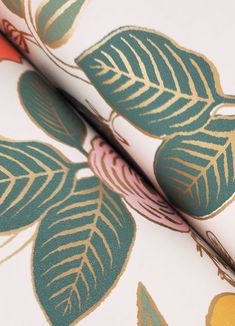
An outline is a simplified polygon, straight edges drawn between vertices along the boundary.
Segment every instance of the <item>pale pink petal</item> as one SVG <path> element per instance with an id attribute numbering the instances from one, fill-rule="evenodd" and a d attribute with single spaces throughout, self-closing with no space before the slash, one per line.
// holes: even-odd
<path id="1" fill-rule="evenodd" d="M 184 232 L 189 232 L 189 226 L 184 221 L 169 205 L 159 194 L 148 185 L 104 140 L 99 137 L 95 137 L 92 142 L 92 149 L 89 155 L 89 161 L 94 173 L 101 178 L 104 183 L 114 191 L 122 196 L 131 207 L 147 218 L 157 223 L 177 231 Z"/>

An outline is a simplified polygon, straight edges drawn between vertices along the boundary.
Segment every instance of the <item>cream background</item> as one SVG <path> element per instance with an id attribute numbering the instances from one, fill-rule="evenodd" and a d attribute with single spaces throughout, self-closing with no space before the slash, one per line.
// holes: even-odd
<path id="1" fill-rule="evenodd" d="M 132 213 L 137 225 L 136 240 L 126 269 L 117 285 L 103 303 L 84 319 L 80 322 L 81 326 L 105 325 L 120 326 L 133 326 L 137 324 L 136 294 L 138 282 L 141 281 L 146 286 L 161 312 L 170 326 L 205 326 L 205 318 L 210 302 L 214 296 L 222 292 L 233 292 L 234 288 L 217 276 L 217 271 L 213 263 L 207 257 L 201 258 L 196 249 L 196 245 L 189 235 L 175 232 L 148 221 L 129 208 Z M 38 304 L 33 291 L 31 272 L 32 243 L 20 253 L 0 266 L 0 325 L 9 326 L 45 326 L 47 322 Z M 17 83 L 21 74 L 29 68 L 27 64 L 22 65 L 5 61 L 0 63 L 0 89 L 1 107 L 0 132 L 3 136 L 18 140 L 37 140 L 53 145 L 74 162 L 84 161 L 84 157 L 76 150 L 51 139 L 40 129 L 33 124 L 20 105 L 17 92 Z M 19 234 L 12 249 L 8 247 L 0 251 L 0 261 L 12 251 L 21 245 L 35 233 L 36 225 Z M 94 132 L 90 130 L 86 142 L 86 148 L 89 149 L 89 142 Z M 0 245 L 8 238 L 1 236 Z"/>
<path id="2" fill-rule="evenodd" d="M 188 235 L 179 234 L 154 224 L 144 219 L 132 210 L 137 224 L 137 232 L 135 244 L 127 267 L 118 284 L 105 301 L 91 314 L 79 323 L 88 326 L 98 325 L 129 326 L 136 325 L 136 291 L 139 280 L 144 283 L 170 326 L 198 326 L 205 325 L 205 318 L 209 304 L 213 297 L 221 292 L 233 292 L 233 288 L 217 277 L 215 267 L 208 258 L 201 258 L 196 251 L 195 244 Z M 185 0 L 163 0 L 130 1 L 90 0 L 88 5 L 82 16 L 77 30 L 69 42 L 52 53 L 74 66 L 74 59 L 84 50 L 98 41 L 111 31 L 122 25 L 137 25 L 155 29 L 175 39 L 179 44 L 204 54 L 214 62 L 220 74 L 222 87 L 225 93 L 235 94 L 234 34 L 235 30 L 235 22 L 234 18 L 235 4 L 233 0 L 216 1 L 208 0 L 189 1 Z M 13 326 L 42 326 L 47 324 L 36 301 L 32 288 L 30 268 L 31 254 L 31 246 L 28 246 L 25 250 L 11 260 L 0 266 L 0 325 Z M 0 80 L 1 114 L 0 127 L 1 133 L 5 136 L 21 140 L 33 139 L 50 143 L 62 151 L 66 156 L 75 161 L 82 160 L 82 156 L 75 150 L 51 139 L 33 124 L 21 109 L 17 98 L 16 87 L 17 80 L 25 68 L 21 65 L 5 62 L 0 64 Z M 108 116 L 110 109 L 94 88 L 66 74 L 58 68 L 36 47 L 30 46 L 31 58 L 56 84 L 65 89 L 83 102 L 87 98 L 104 116 Z M 152 163 L 156 149 L 159 145 L 158 141 L 144 135 L 132 127 L 120 117 L 116 122 L 117 129 L 130 143 L 130 152 L 149 177 L 153 179 Z M 193 222 L 199 230 L 210 229 L 217 235 L 229 251 L 235 258 L 234 240 L 235 228 L 233 203 L 216 218 L 203 222 Z M 4 5 L 0 2 L 0 16 L 8 19 L 19 28 L 27 30 L 22 20 L 8 11 Z M 24 237 L 30 237 L 34 230 L 28 230 Z M 33 10 L 40 1 L 32 0 Z M 77 69 L 71 69 L 71 73 L 78 73 Z"/>

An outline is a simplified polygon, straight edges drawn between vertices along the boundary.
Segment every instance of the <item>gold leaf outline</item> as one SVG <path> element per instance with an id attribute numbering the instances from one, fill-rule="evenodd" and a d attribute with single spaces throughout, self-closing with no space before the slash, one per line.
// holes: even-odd
<path id="1" fill-rule="evenodd" d="M 235 191 L 223 204 L 211 213 L 203 216 L 189 215 L 191 217 L 197 220 L 208 220 L 213 218 L 217 215 L 223 211 L 234 201 L 235 197 Z M 159 158 L 159 156 L 161 152 L 166 144 L 166 142 L 163 142 L 158 149 L 156 155 L 155 154 L 154 165 L 155 165 Z M 234 119 L 235 122 L 235 116 L 231 117 L 233 116 L 216 116 L 210 118 L 207 125 L 214 119 L 214 120 L 224 118 L 222 119 Z M 173 207 L 183 216 L 185 216 L 185 212 L 181 209 L 177 208 L 177 206 L 172 204 Z M 203 132 L 206 126 L 203 127 L 197 130 L 193 133 Z M 161 190 L 165 193 L 163 189 L 161 187 Z M 231 106 L 229 103 L 227 106 Z M 235 172 L 234 170 L 234 174 L 235 176 Z"/>
<path id="2" fill-rule="evenodd" d="M 142 282 L 140 282 L 138 283 L 137 294 L 137 309 L 138 307 L 137 320 L 138 318 L 137 326 L 144 326 L 142 323 L 143 308 L 142 303 L 141 297 L 142 291 L 144 291 L 151 305 L 151 307 L 155 312 L 157 316 L 161 322 L 162 326 L 168 326 L 168 325 L 163 316 L 158 308 L 156 304 L 153 300 L 150 294 Z M 151 324 L 149 324 L 153 326 L 155 325 Z"/>
<path id="3" fill-rule="evenodd" d="M 129 217 L 132 222 L 133 228 L 133 234 L 131 243 L 129 247 L 129 249 L 122 267 L 119 274 L 116 278 L 112 285 L 102 297 L 101 299 L 92 306 L 85 312 L 71 323 L 70 326 L 74 326 L 79 322 L 86 317 L 91 313 L 105 301 L 113 289 L 115 288 L 122 276 L 127 267 L 127 265 L 129 261 L 135 241 L 136 237 L 136 224 L 134 219 L 130 213 L 129 212 L 127 208 L 126 209 L 126 213 Z M 51 324 L 51 321 L 39 299 L 34 282 L 32 282 L 33 291 L 37 302 L 46 319 L 49 324 Z M 34 243 L 31 255 L 31 273 L 32 281 L 34 278 L 34 271 L 33 260 L 35 248 L 35 241 L 39 230 L 40 224 L 39 224 L 35 233 L 34 238 Z M 126 207 L 127 206 L 123 203 L 124 207 Z M 78 181 L 83 179 L 83 178 L 78 180 Z"/>
<path id="4" fill-rule="evenodd" d="M 172 43 L 176 47 L 181 50 L 189 54 L 195 55 L 199 57 L 205 61 L 209 65 L 213 75 L 214 79 L 214 85 L 217 92 L 220 96 L 228 98 L 235 98 L 234 96 L 230 95 L 226 95 L 223 91 L 221 85 L 219 73 L 214 63 L 210 60 L 204 55 L 196 51 L 187 49 L 179 44 L 173 39 L 163 33 L 159 32 L 155 30 L 142 27 L 127 25 L 129 26 L 123 26 L 111 32 L 100 40 L 94 45 L 82 52 L 75 60 L 77 64 L 98 49 L 113 37 L 121 33 L 121 32 L 133 30 L 138 31 L 142 31 L 152 33 L 163 37 Z M 189 135 L 193 134 L 201 129 L 207 125 L 208 125 L 209 121 L 206 122 L 205 125 L 198 129 L 191 132 L 177 132 L 173 133 L 169 136 L 161 137 L 154 135 L 151 133 L 138 126 L 127 118 L 123 117 L 132 125 L 142 133 L 153 138 L 160 139 L 164 139 L 166 140 L 175 137 L 175 135 Z M 92 85 L 97 91 L 106 103 L 111 107 L 113 111 L 119 113 L 114 107 L 111 103 L 110 103 L 103 97 L 101 93 L 93 83 Z M 230 104 L 222 103 L 217 105 L 213 110 L 212 108 L 211 114 L 216 111 L 222 106 L 226 105 L 230 106 Z"/>
<path id="5" fill-rule="evenodd" d="M 80 21 L 80 16 L 82 15 L 90 0 L 84 0 L 84 2 L 81 7 L 70 29 L 65 33 L 63 37 L 58 40 L 51 43 L 48 43 L 43 41 L 44 44 L 54 49 L 59 47 L 63 45 L 68 42 L 68 41 L 71 37 L 75 31 Z M 40 39 L 41 39 L 40 34 L 38 30 L 38 24 L 39 16 L 43 8 L 50 0 L 42 0 L 39 6 L 36 11 L 35 17 L 35 21 L 37 33 Z M 58 13 L 53 14 L 57 16 L 55 18 L 59 17 L 62 14 Z M 76 2 L 76 0 L 70 0 L 68 1 L 72 1 Z M 57 10 L 57 12 L 60 11 L 61 8 Z M 62 7 L 67 4 L 65 3 Z M 66 7 L 65 11 L 67 9 Z M 52 24 L 54 22 L 53 20 Z M 28 0 L 30 1 L 32 0 Z"/>
<path id="6" fill-rule="evenodd" d="M 30 113 L 26 107 L 23 101 L 20 90 L 20 83 L 24 75 L 29 72 L 33 72 L 37 74 L 38 73 L 34 70 L 26 70 L 28 71 L 22 73 L 19 78 L 17 84 L 17 90 L 20 103 L 24 111 L 31 121 L 41 130 L 51 138 L 57 141 L 73 148 L 75 148 L 71 145 L 68 144 L 57 138 L 43 127 L 38 122 Z M 87 136 L 87 125 L 82 116 L 74 110 L 73 106 L 68 102 L 67 105 L 71 107 L 71 110 L 76 116 L 77 114 L 79 118 L 82 122 L 84 126 L 83 131 L 81 137 L 81 148 L 76 147 L 77 151 L 78 150 L 84 155 L 85 155 L 85 151 L 82 146 L 82 144 L 84 144 L 86 136 Z M 52 86 L 51 90 L 57 94 L 58 92 L 52 85 L 48 84 L 47 85 L 48 87 Z M 74 163 L 71 161 L 69 161 L 69 163 Z M 49 82 L 46 79 L 45 82 Z M 42 75 L 40 77 L 43 79 Z M 74 139 L 72 135 L 70 136 Z M 68 160 L 65 156 L 66 160 Z"/>
<path id="7" fill-rule="evenodd" d="M 34 224 L 38 223 L 40 221 L 45 217 L 49 210 L 59 205 L 65 200 L 69 197 L 75 188 L 76 184 L 76 179 L 75 177 L 71 186 L 71 191 L 69 194 L 59 201 L 50 206 L 37 220 L 32 222 L 32 223 L 22 227 L 21 228 L 13 229 L 9 231 L 0 232 L 0 235 L 6 236 L 7 235 L 14 235 L 16 231 L 19 231 L 26 230 L 26 229 Z M 24 141 L 14 140 L 10 138 L 0 135 L 0 140 L 3 140 L 8 142 L 17 143 L 26 143 L 33 142 L 38 144 L 42 144 L 50 148 L 67 163 L 70 164 L 74 164 L 73 162 L 68 159 L 65 155 L 56 148 L 53 146 L 44 142 L 36 141 L 27 141 L 29 140 Z"/>

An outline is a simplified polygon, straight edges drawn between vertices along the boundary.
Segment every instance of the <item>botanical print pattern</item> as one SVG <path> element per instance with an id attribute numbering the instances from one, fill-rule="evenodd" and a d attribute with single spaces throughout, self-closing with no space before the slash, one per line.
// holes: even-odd
<path id="1" fill-rule="evenodd" d="M 52 138 L 78 149 L 86 158 L 85 162 L 73 163 L 52 146 L 34 141 L 15 141 L 1 137 L 0 142 L 1 183 L 0 188 L 0 234 L 12 234 L 12 239 L 23 229 L 38 221 L 39 226 L 33 239 L 34 245 L 32 267 L 35 292 L 48 321 L 54 325 L 70 325 L 85 317 L 101 303 L 117 283 L 127 263 L 135 237 L 135 223 L 124 202 L 128 204 L 143 216 L 161 225 L 176 231 L 190 232 L 189 226 L 127 164 L 98 136 L 91 141 L 91 152 L 86 152 L 84 146 L 87 130 L 85 123 L 62 97 L 52 90 L 50 85 L 32 71 L 28 71 L 20 78 L 18 91 L 22 105 L 32 121 Z M 113 109 L 109 124 L 112 129 L 112 119 L 120 114 L 145 134 L 164 140 L 156 155 L 154 170 L 159 184 L 175 206 L 181 210 L 199 218 L 211 217 L 233 199 L 234 177 L 234 153 L 233 126 L 234 116 L 216 116 L 219 106 L 235 104 L 234 97 L 224 95 L 220 86 L 218 73 L 212 63 L 201 55 L 183 48 L 162 34 L 142 28 L 126 27 L 119 29 L 76 59 L 77 69 L 82 68 L 94 85 Z M 85 1 L 50 1 L 43 1 L 37 11 L 35 29 L 44 45 L 53 48 L 64 44 L 72 34 Z M 191 233 L 201 254 L 206 253 L 216 265 L 220 276 L 234 286 L 235 282 L 231 275 L 228 265 L 234 267 L 234 262 L 215 235 L 208 231 L 207 236 L 217 253 L 225 258 L 225 263 L 221 262 L 220 257 L 209 250 L 195 233 Z M 167 325 L 144 286 L 140 283 L 138 289 L 138 325 Z M 32 35 L 17 30 L 10 22 L 3 20 L 3 27 L 10 38 L 25 52 L 29 53 L 28 42 L 35 43 Z M 208 325 L 218 325 L 219 316 L 225 309 L 229 317 L 233 318 L 232 305 L 225 305 L 224 301 L 216 300 L 207 317 Z M 4 45 L 0 60 L 22 61 L 21 56 L 0 37 L 0 46 Z M 23 1 L 4 1 L 12 12 L 23 18 Z M 90 169 L 95 175 L 78 179 L 75 174 L 82 169 Z M 233 302 L 232 293 L 227 300 Z M 57 29 L 61 24 L 65 29 Z"/>
<path id="2" fill-rule="evenodd" d="M 49 321 L 54 325 L 68 325 L 81 318 L 97 305 L 108 293 L 114 286 L 123 270 L 133 243 L 135 231 L 135 223 L 119 197 L 109 189 L 95 176 L 76 180 L 74 173 L 88 166 L 82 164 L 69 162 L 58 152 L 50 146 L 35 142 L 17 142 L 0 140 L 1 182 L 0 189 L 1 199 L 0 232 L 18 232 L 22 228 L 30 225 L 35 221 L 40 221 L 39 227 L 35 235 L 33 257 L 33 279 L 36 293 Z"/>
<path id="3" fill-rule="evenodd" d="M 72 163 L 45 145 L 40 143 L 36 146 L 33 142 L 26 145 L 28 150 L 26 159 L 26 163 L 16 162 L 24 169 L 22 173 L 28 174 L 31 169 L 32 180 L 22 184 L 22 177 L 20 176 L 21 186 L 19 190 L 21 196 L 18 200 L 20 204 L 25 205 L 25 200 L 28 199 L 27 205 L 37 204 L 37 215 L 31 213 L 34 207 L 27 211 L 29 217 L 41 220 L 35 239 L 33 258 L 33 279 L 37 296 L 48 320 L 54 325 L 69 325 L 81 319 L 97 306 L 108 294 L 117 282 L 126 264 L 135 237 L 135 224 L 126 207 L 119 196 L 106 186 L 95 176 L 86 177 L 79 179 L 75 178 L 75 173 L 83 169 L 90 169 L 87 161 L 80 163 Z M 82 145 L 87 131 L 83 121 L 60 96 L 36 72 L 28 71 L 21 76 L 18 87 L 20 98 L 26 112 L 38 126 L 55 139 L 80 150 L 83 154 L 88 155 Z M 21 207 L 15 207 L 20 218 L 24 212 Z M 30 184 L 33 188 L 32 194 L 33 200 L 29 198 Z M 38 186 L 35 175 L 38 169 Z M 18 202 L 14 201 L 14 208 Z M 25 194 L 25 199 L 20 198 Z M 23 154 L 22 148 L 19 154 Z M 16 221 L 12 220 L 14 226 Z M 17 144 L 17 148 L 22 144 Z M 24 224 L 28 220 L 24 219 Z"/>
<path id="4" fill-rule="evenodd" d="M 135 209 L 144 216 L 162 225 L 177 231 L 185 232 L 189 232 L 189 227 L 159 195 L 139 177 L 117 153 L 106 143 L 99 137 L 94 138 L 91 143 L 93 148 L 88 155 L 82 145 L 86 134 L 86 127 L 83 121 L 74 110 L 59 93 L 53 92 L 51 86 L 34 71 L 28 71 L 21 76 L 19 84 L 19 90 L 22 105 L 27 113 L 33 121 L 49 135 L 56 139 L 76 148 L 89 157 L 89 164 L 93 171 L 107 186 L 120 195 Z"/>
<path id="5" fill-rule="evenodd" d="M 6 60 L 12 61 L 18 63 L 22 63 L 22 58 L 20 54 L 8 43 L 4 37 L 0 34 L 0 50 L 1 48 L 0 55 L 0 62 Z"/>
<path id="6" fill-rule="evenodd" d="M 208 314 L 206 317 L 206 326 L 219 326 L 226 325 L 230 326 L 235 325 L 235 294 L 233 293 L 222 293 L 216 296 L 215 296 L 210 305 Z"/>
<path id="7" fill-rule="evenodd" d="M 222 210 L 233 200 L 235 171 L 233 164 L 235 160 L 233 135 L 234 129 L 234 116 L 224 116 L 216 114 L 221 106 L 235 105 L 235 97 L 224 94 L 219 81 L 219 75 L 214 65 L 205 56 L 184 48 L 168 37 L 158 32 L 140 27 L 122 27 L 112 32 L 97 44 L 88 49 L 75 60 L 77 66 L 68 65 L 55 56 L 49 49 L 62 45 L 71 37 L 83 9 L 86 5 L 86 0 L 54 1 L 56 0 L 41 1 L 34 16 L 31 9 L 31 2 L 3 0 L 3 4 L 20 17 L 24 19 L 31 34 L 24 35 L 24 32 L 15 31 L 13 25 L 8 22 L 4 28 L 8 30 L 9 37 L 17 39 L 26 52 L 29 50 L 25 41 L 32 42 L 42 49 L 54 63 L 69 74 L 95 87 L 113 109 L 110 120 L 109 128 L 113 127 L 113 120 L 120 114 L 142 132 L 152 137 L 160 138 L 163 142 L 156 154 L 154 165 L 155 176 L 159 185 L 176 208 L 185 213 L 198 219 L 210 218 L 216 215 Z M 28 7 L 29 17 L 24 16 L 24 6 Z M 81 77 L 79 72 L 81 68 L 88 78 Z M 117 134 L 113 132 L 118 141 L 124 142 Z"/>
<path id="8" fill-rule="evenodd" d="M 233 199 L 235 170 L 233 162 L 235 161 L 234 142 L 234 116 L 226 116 L 216 115 L 218 109 L 222 106 L 235 104 L 235 97 L 224 94 L 220 85 L 218 72 L 214 66 L 208 59 L 201 55 L 183 48 L 167 37 L 157 32 L 139 27 L 123 27 L 111 33 L 96 45 L 87 50 L 75 60 L 113 110 L 124 117 L 137 128 L 153 137 L 163 139 L 162 145 L 156 154 L 154 166 L 155 174 L 159 184 L 173 204 L 182 211 L 198 218 L 207 218 L 215 214 Z"/>
<path id="9" fill-rule="evenodd" d="M 18 85 L 19 97 L 23 108 L 32 121 L 48 135 L 58 141 L 78 149 L 84 156 L 84 162 L 76 163 L 70 161 L 59 151 L 51 145 L 35 141 L 15 141 L 4 137 L 0 137 L 0 179 L 1 212 L 0 217 L 0 231 L 2 235 L 12 234 L 12 239 L 31 224 L 38 223 L 38 227 L 33 238 L 34 246 L 32 258 L 32 271 L 35 293 L 49 323 L 60 326 L 73 324 L 85 316 L 99 305 L 116 285 L 127 263 L 135 237 L 135 223 L 123 200 L 144 216 L 162 225 L 181 232 L 189 232 L 189 228 L 160 197 L 155 195 L 152 189 L 105 143 L 98 136 L 91 141 L 92 148 L 88 154 L 83 144 L 87 134 L 87 125 L 66 101 L 41 77 L 35 71 L 26 71 L 20 78 Z M 90 176 L 77 178 L 77 173 L 83 169 L 90 170 Z M 108 154 L 111 169 L 109 173 L 104 154 Z M 131 188 L 126 178 L 131 176 L 135 184 Z M 26 246 L 24 245 L 4 261 L 16 254 Z M 117 174 L 113 173 L 116 167 Z"/>
<path id="10" fill-rule="evenodd" d="M 137 296 L 138 318 L 138 326 L 166 326 L 168 325 L 163 317 L 157 307 L 147 290 L 144 285 L 140 282 L 138 285 Z"/>

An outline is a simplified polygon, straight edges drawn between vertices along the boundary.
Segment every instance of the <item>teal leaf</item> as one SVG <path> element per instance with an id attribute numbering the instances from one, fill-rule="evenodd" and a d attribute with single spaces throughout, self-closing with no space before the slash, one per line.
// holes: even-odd
<path id="1" fill-rule="evenodd" d="M 110 106 L 143 132 L 155 137 L 165 137 L 170 135 L 185 134 L 191 133 L 205 125 L 210 117 L 213 108 L 226 101 L 219 83 L 219 78 L 216 69 L 212 63 L 202 55 L 185 49 L 167 37 L 157 32 L 138 27 L 122 27 L 109 35 L 97 44 L 86 51 L 74 61 L 82 68 L 90 80 Z M 228 101 L 232 100 L 228 97 Z"/>
<path id="2" fill-rule="evenodd" d="M 79 19 L 79 14 L 86 0 L 43 0 L 38 8 L 36 12 L 36 23 L 38 34 L 42 41 L 47 45 L 53 48 L 56 48 L 67 42 L 73 33 Z"/>
<path id="3" fill-rule="evenodd" d="M 39 74 L 34 71 L 27 71 L 21 76 L 18 87 L 18 90 L 21 101 L 27 113 L 34 122 L 50 136 L 66 144 L 79 149 L 83 152 L 82 146 L 86 133 L 86 126 L 82 119 L 68 102 L 50 85 Z"/>
<path id="4" fill-rule="evenodd" d="M 205 128 L 201 131 L 189 136 L 178 136 L 173 139 L 163 143 L 155 157 L 155 175 L 161 187 L 171 202 L 179 209 L 188 214 L 198 218 L 205 218 L 213 216 L 217 212 L 225 207 L 233 198 L 235 191 L 235 116 L 215 116 Z"/>
<path id="5" fill-rule="evenodd" d="M 134 238 L 135 232 L 134 222 L 119 196 L 104 186 L 98 178 L 92 177 L 78 180 L 74 193 L 64 203 L 50 211 L 48 215 L 42 220 L 35 243 L 33 258 L 33 273 L 36 292 L 44 310 L 54 326 L 66 326 L 81 319 L 97 306 L 107 295 L 115 285 L 126 264 Z"/>
<path id="6" fill-rule="evenodd" d="M 77 167 L 69 162 L 58 152 L 54 149 L 41 143 L 33 142 L 17 142 L 0 139 L 0 232 L 4 232 L 14 230 L 29 225 L 38 219 L 43 217 L 50 208 L 57 203 L 62 200 L 72 191 L 74 182 L 74 177 Z"/>
<path id="7" fill-rule="evenodd" d="M 22 18 L 24 18 L 24 7 L 23 0 L 2 0 L 2 1 L 9 10 L 15 14 Z"/>
<path id="8" fill-rule="evenodd" d="M 147 290 L 144 285 L 140 282 L 138 285 L 137 297 L 138 315 L 138 326 L 167 326 L 167 324 L 157 307 Z"/>

